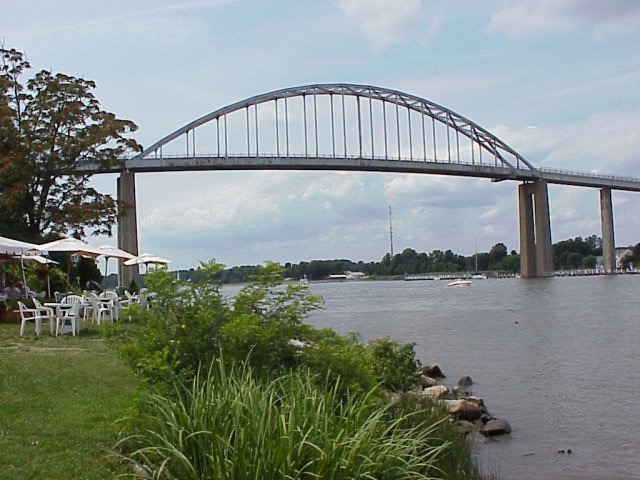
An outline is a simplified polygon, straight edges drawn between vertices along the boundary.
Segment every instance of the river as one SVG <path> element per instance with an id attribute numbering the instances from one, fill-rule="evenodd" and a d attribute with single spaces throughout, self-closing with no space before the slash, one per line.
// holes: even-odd
<path id="1" fill-rule="evenodd" d="M 414 342 L 417 355 L 424 364 L 437 362 L 447 377 L 444 384 L 453 385 L 462 375 L 470 375 L 474 381 L 473 393 L 483 398 L 492 415 L 509 420 L 513 430 L 509 437 L 477 447 L 474 453 L 481 465 L 498 474 L 500 479 L 640 479 L 640 422 L 638 418 L 640 383 L 640 274 L 628 276 L 474 280 L 471 287 L 448 288 L 445 281 L 356 281 L 337 283 L 311 283 L 310 292 L 324 296 L 324 308 L 311 314 L 307 321 L 313 325 L 331 327 L 340 333 L 357 332 L 366 340 L 387 336 L 403 342 Z M 569 448 L 573 451 L 570 455 L 557 452 Z"/>

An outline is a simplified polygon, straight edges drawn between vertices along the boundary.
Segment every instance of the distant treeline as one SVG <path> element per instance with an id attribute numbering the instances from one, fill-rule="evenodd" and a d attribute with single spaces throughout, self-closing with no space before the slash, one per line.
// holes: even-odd
<path id="1" fill-rule="evenodd" d="M 491 272 L 520 273 L 520 256 L 514 249 L 509 252 L 504 243 L 497 243 L 487 252 L 480 252 L 476 255 L 468 256 L 459 255 L 450 250 L 435 250 L 430 253 L 418 253 L 410 247 L 392 257 L 388 252 L 380 261 L 374 262 L 353 261 L 346 259 L 322 260 L 314 260 L 297 264 L 288 263 L 284 265 L 284 276 L 295 279 L 322 280 L 333 274 L 337 274 L 349 271 L 362 272 L 367 275 L 376 277 L 389 276 L 401 276 L 407 274 L 458 272 Z M 555 270 L 568 269 L 596 268 L 596 257 L 602 256 L 602 243 L 600 238 L 594 235 L 584 239 L 580 237 L 561 241 L 553 245 L 554 257 L 554 266 Z M 235 283 L 244 282 L 258 273 L 258 265 L 230 267 L 221 272 L 219 279 L 222 283 Z M 197 271 L 191 270 L 180 270 L 180 279 L 185 280 L 196 280 Z"/>
<path id="2" fill-rule="evenodd" d="M 505 244 L 497 243 L 487 252 L 480 252 L 476 255 L 468 256 L 459 255 L 450 250 L 435 250 L 430 253 L 419 253 L 410 247 L 392 257 L 388 252 L 380 261 L 374 262 L 353 261 L 346 259 L 324 260 L 314 260 L 297 264 L 288 263 L 284 265 L 284 276 L 296 279 L 305 277 L 310 280 L 322 280 L 330 275 L 350 271 L 358 271 L 370 276 L 401 276 L 407 274 L 458 272 L 491 272 L 520 273 L 520 255 L 514 250 L 509 251 Z M 562 241 L 553 245 L 554 255 L 554 268 L 559 269 L 594 268 L 596 264 L 596 257 L 602 255 L 601 239 L 594 235 L 584 239 L 580 237 Z M 227 269 L 221 272 L 220 281 L 224 283 L 244 282 L 258 272 L 258 266 L 240 266 Z M 193 271 L 181 272 L 181 278 L 186 279 Z"/>
<path id="3" fill-rule="evenodd" d="M 503 243 L 497 243 L 487 252 L 480 252 L 476 255 L 468 256 L 459 255 L 450 250 L 435 250 L 430 253 L 418 253 L 410 247 L 392 257 L 388 252 L 379 262 L 356 262 L 346 259 L 322 260 L 314 260 L 297 264 L 288 263 L 284 265 L 284 277 L 296 279 L 306 278 L 310 280 L 322 280 L 333 274 L 339 274 L 347 271 L 362 272 L 370 276 L 400 276 L 408 274 L 459 272 L 489 272 L 520 273 L 520 255 L 514 250 L 509 251 Z M 597 257 L 602 256 L 602 243 L 599 237 L 593 235 L 584 239 L 580 237 L 561 241 L 553 244 L 554 260 L 554 269 L 563 270 L 596 268 Z M 238 283 L 245 282 L 258 273 L 258 265 L 231 267 L 220 272 L 219 280 L 223 283 Z M 629 264 L 640 265 L 640 243 L 631 249 L 633 253 L 623 260 Z M 196 269 L 178 271 L 181 280 L 198 281 Z"/>

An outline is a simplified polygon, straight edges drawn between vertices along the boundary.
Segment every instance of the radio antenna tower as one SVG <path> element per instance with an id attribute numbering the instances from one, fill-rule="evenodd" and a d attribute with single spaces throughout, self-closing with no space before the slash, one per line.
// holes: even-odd
<path id="1" fill-rule="evenodd" d="M 392 259 L 394 255 L 393 240 L 392 218 L 392 210 L 390 205 L 389 208 L 389 224 L 390 244 L 390 252 Z"/>

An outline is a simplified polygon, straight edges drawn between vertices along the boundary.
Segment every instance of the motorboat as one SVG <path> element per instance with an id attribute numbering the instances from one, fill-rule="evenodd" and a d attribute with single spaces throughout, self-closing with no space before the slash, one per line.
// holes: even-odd
<path id="1" fill-rule="evenodd" d="M 474 279 L 485 279 L 489 278 L 484 274 L 478 273 L 474 274 L 473 274 L 471 278 Z"/>
<path id="2" fill-rule="evenodd" d="M 451 282 L 447 284 L 448 287 L 452 287 L 471 286 L 472 282 L 471 280 L 462 279 L 458 279 L 456 280 Z"/>

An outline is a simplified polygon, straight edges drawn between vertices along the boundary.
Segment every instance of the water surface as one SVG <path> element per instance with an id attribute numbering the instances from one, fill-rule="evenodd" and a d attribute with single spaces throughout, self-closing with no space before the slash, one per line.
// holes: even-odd
<path id="1" fill-rule="evenodd" d="M 416 344 L 416 353 L 423 363 L 438 362 L 447 376 L 445 382 L 452 386 L 461 375 L 470 375 L 474 381 L 474 394 L 483 397 L 492 415 L 508 419 L 514 430 L 510 438 L 480 447 L 476 452 L 482 464 L 498 470 L 501 479 L 640 479 L 640 422 L 637 416 L 640 385 L 640 275 L 633 276 L 476 280 L 471 287 L 448 288 L 445 281 L 311 283 L 310 292 L 324 296 L 326 304 L 322 310 L 312 313 L 308 320 L 312 324 L 331 327 L 341 333 L 358 332 L 367 340 L 385 336 Z M 572 455 L 558 454 L 558 450 L 572 448 Z"/>

